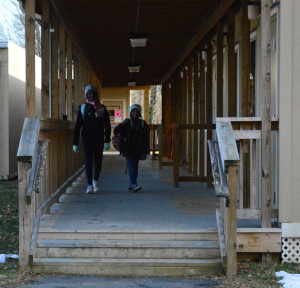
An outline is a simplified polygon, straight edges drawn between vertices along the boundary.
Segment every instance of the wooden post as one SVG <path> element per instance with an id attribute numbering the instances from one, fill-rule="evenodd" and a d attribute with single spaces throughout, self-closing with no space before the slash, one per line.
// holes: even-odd
<path id="1" fill-rule="evenodd" d="M 63 116 L 66 115 L 66 37 L 65 28 L 64 28 L 62 23 L 60 21 L 59 26 L 59 103 L 58 101 L 59 107 L 59 117 L 61 120 Z"/>
<path id="2" fill-rule="evenodd" d="M 177 126 L 175 123 L 174 132 L 174 139 L 175 139 L 174 143 L 174 147 L 173 164 L 173 186 L 174 188 L 178 188 L 179 186 L 179 165 L 178 161 L 179 157 L 178 152 L 179 152 L 177 140 L 179 135 L 178 134 L 179 132 L 177 128 Z"/>
<path id="3" fill-rule="evenodd" d="M 163 166 L 163 146 L 164 148 L 163 141 L 163 125 L 161 124 L 159 125 L 158 126 L 158 141 L 159 157 L 159 169 L 162 170 Z"/>
<path id="4" fill-rule="evenodd" d="M 235 44 L 235 12 L 233 7 L 231 7 L 228 12 L 228 16 L 227 14 L 228 20 L 228 116 L 231 117 L 235 117 L 236 115 L 237 106 L 236 87 L 236 65 Z"/>
<path id="5" fill-rule="evenodd" d="M 207 135 L 207 139 L 210 140 L 212 139 L 212 115 L 213 117 L 212 108 L 212 55 L 212 47 L 211 38 L 210 36 L 207 40 L 207 62 L 206 83 L 206 113 Z M 209 153 L 205 153 L 207 154 L 207 184 L 208 188 L 213 186 L 212 181 L 212 172 L 210 159 Z"/>
<path id="6" fill-rule="evenodd" d="M 47 0 L 42 0 L 41 4 L 42 6 L 42 38 L 41 49 L 42 71 L 42 80 L 41 103 L 41 114 L 42 118 L 49 118 L 49 63 L 49 48 L 50 50 L 49 43 L 49 36 L 50 31 L 49 30 L 50 26 L 49 19 L 49 1 Z"/>
<path id="7" fill-rule="evenodd" d="M 200 108 L 200 124 L 205 125 L 205 64 L 201 54 L 200 59 L 200 91 L 199 89 L 200 95 L 200 104 L 199 102 Z M 200 129 L 200 145 L 199 150 L 200 168 L 199 174 L 200 177 L 204 177 L 205 173 L 205 138 L 204 129 Z"/>
<path id="8" fill-rule="evenodd" d="M 187 98 L 188 103 L 187 110 L 187 114 L 188 124 L 192 124 L 193 118 L 193 91 L 193 60 L 191 57 L 188 62 L 188 100 Z M 187 131 L 188 138 L 187 136 L 188 146 L 187 145 L 188 158 L 188 172 L 192 174 L 193 168 L 193 143 L 192 138 L 193 130 L 189 129 Z"/>
<path id="9" fill-rule="evenodd" d="M 226 215 L 227 219 L 226 223 L 227 223 L 226 229 L 227 253 L 227 264 L 226 273 L 227 277 L 231 277 L 236 275 L 237 271 L 237 231 L 237 215 L 236 198 L 237 190 L 236 192 L 237 182 L 237 178 L 238 166 L 228 166 L 228 178 L 229 186 L 230 200 Z"/>
<path id="10" fill-rule="evenodd" d="M 34 209 L 34 203 L 28 204 L 26 198 L 26 194 L 28 186 L 28 182 L 30 173 L 32 166 L 33 155 L 35 154 L 35 150 L 36 144 L 38 140 L 39 130 L 39 119 L 35 117 L 36 118 L 25 118 L 24 122 L 19 146 L 17 154 L 18 166 L 18 171 L 19 205 L 19 256 L 20 254 L 19 262 L 21 270 L 25 269 L 28 265 L 28 261 L 29 251 L 33 221 L 34 214 L 32 210 Z"/>
<path id="11" fill-rule="evenodd" d="M 272 194 L 271 187 L 271 17 L 270 13 L 272 2 L 271 0 L 262 0 L 261 3 L 261 70 L 261 85 L 260 90 L 262 110 L 262 181 L 262 199 L 261 203 L 262 207 L 262 227 L 271 227 L 271 215 L 272 203 L 271 198 Z"/>
<path id="12" fill-rule="evenodd" d="M 73 115 L 72 110 L 73 110 L 72 101 L 73 92 L 72 94 L 73 89 L 72 88 L 73 84 L 72 75 L 72 70 L 73 64 L 72 66 L 73 54 L 73 44 L 71 36 L 68 32 L 67 35 L 67 112 L 68 120 L 72 120 L 73 119 Z"/>
<path id="13" fill-rule="evenodd" d="M 145 89 L 144 92 L 144 108 L 143 106 L 144 110 L 143 108 L 144 112 L 144 118 L 147 123 L 149 123 L 149 89 Z"/>
<path id="14" fill-rule="evenodd" d="M 250 72 L 250 23 L 248 19 L 248 1 L 241 1 L 241 32 L 240 57 L 240 68 L 241 72 L 240 85 L 241 89 L 240 89 L 242 105 L 241 107 L 242 111 L 241 114 L 243 117 L 247 117 L 251 116 L 251 107 L 250 88 L 249 84 Z M 241 159 L 243 160 L 242 170 L 239 172 L 242 174 L 243 182 L 240 184 L 243 185 L 243 208 L 250 208 L 250 169 L 250 141 L 245 139 L 240 141 L 242 147 L 244 148 L 239 150 L 242 155 Z"/>
<path id="15" fill-rule="evenodd" d="M 26 63 L 26 117 L 33 117 L 36 115 L 35 98 L 35 0 L 26 0 L 25 5 L 25 31 Z"/>
<path id="16" fill-rule="evenodd" d="M 199 51 L 197 50 L 194 54 L 194 123 L 192 124 L 199 124 L 200 98 L 200 90 L 199 69 Z M 193 148 L 194 146 L 193 153 L 194 157 L 193 158 L 193 176 L 197 176 L 198 174 L 199 158 L 198 151 L 199 145 L 198 147 L 199 134 L 198 129 L 194 129 L 193 132 L 193 137 L 194 135 L 193 142 Z"/>
<path id="17" fill-rule="evenodd" d="M 53 9 L 50 15 L 52 27 L 54 30 L 52 34 L 51 32 L 51 88 L 51 118 L 53 118 L 58 119 L 59 115 L 58 104 L 59 106 L 59 101 L 58 96 L 59 92 L 58 81 L 58 23 L 57 16 L 53 13 Z"/>
<path id="18" fill-rule="evenodd" d="M 223 114 L 223 36 L 223 24 L 222 22 L 218 22 L 217 27 L 217 116 L 222 118 Z"/>

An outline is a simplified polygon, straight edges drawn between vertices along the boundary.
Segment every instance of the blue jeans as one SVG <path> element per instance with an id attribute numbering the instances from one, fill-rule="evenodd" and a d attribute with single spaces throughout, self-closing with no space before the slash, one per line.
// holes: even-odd
<path id="1" fill-rule="evenodd" d="M 139 159 L 138 159 L 128 156 L 126 159 L 128 171 L 130 183 L 131 186 L 135 184 L 137 184 L 138 171 Z"/>

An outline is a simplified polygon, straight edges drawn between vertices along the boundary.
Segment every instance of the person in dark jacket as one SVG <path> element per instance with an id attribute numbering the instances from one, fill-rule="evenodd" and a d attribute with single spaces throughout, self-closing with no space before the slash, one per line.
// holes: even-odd
<path id="1" fill-rule="evenodd" d="M 98 180 L 102 169 L 103 149 L 108 150 L 110 149 L 110 143 L 111 127 L 109 115 L 105 105 L 101 104 L 99 100 L 98 91 L 96 87 L 91 85 L 89 85 L 84 88 L 84 94 L 85 104 L 83 104 L 78 107 L 78 111 L 73 138 L 73 150 L 75 153 L 79 153 L 79 149 L 80 135 L 82 141 L 85 157 L 85 169 L 88 186 L 86 192 L 88 194 L 95 192 L 99 192 Z M 94 165 L 94 174 L 93 171 L 93 163 Z"/>
<path id="2" fill-rule="evenodd" d="M 150 142 L 149 131 L 147 123 L 141 117 L 142 110 L 141 106 L 137 104 L 133 104 L 129 109 L 130 115 L 130 119 L 126 119 L 116 127 L 113 131 L 115 135 L 119 134 L 123 135 L 123 139 L 120 152 L 122 156 L 126 157 L 128 171 L 130 183 L 129 187 L 127 189 L 128 192 L 133 192 L 135 193 L 140 191 L 143 188 L 137 184 L 139 160 L 145 160 L 147 156 L 150 152 Z"/>

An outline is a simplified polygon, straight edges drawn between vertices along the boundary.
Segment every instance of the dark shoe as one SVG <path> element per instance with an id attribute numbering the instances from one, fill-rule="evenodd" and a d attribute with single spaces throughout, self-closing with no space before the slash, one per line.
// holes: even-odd
<path id="1" fill-rule="evenodd" d="M 142 187 L 136 184 L 134 185 L 133 186 L 133 191 L 131 192 L 136 193 L 142 190 Z"/>
<path id="2" fill-rule="evenodd" d="M 126 192 L 133 192 L 133 189 L 130 185 L 126 190 Z"/>

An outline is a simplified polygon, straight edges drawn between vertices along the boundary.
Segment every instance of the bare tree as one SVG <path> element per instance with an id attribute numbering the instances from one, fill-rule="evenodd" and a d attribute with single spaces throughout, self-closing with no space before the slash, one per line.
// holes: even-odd
<path id="1" fill-rule="evenodd" d="M 0 20 L 3 19 L 0 23 L 0 40 L 9 40 L 24 48 L 25 46 L 25 16 L 23 8 L 18 0 L 0 0 L 0 8 L 1 14 Z M 41 28 L 38 22 L 36 20 L 36 46 L 35 44 L 36 50 L 36 55 L 41 56 Z"/>

